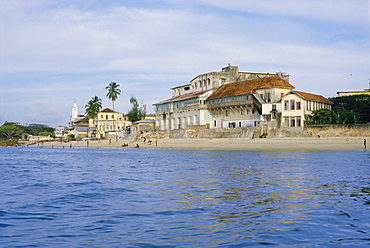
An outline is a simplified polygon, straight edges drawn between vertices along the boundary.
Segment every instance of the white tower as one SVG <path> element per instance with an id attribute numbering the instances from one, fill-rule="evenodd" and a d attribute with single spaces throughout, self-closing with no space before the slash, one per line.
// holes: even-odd
<path id="1" fill-rule="evenodd" d="M 78 107 L 75 101 L 72 106 L 71 121 L 72 122 L 77 120 L 78 118 Z"/>

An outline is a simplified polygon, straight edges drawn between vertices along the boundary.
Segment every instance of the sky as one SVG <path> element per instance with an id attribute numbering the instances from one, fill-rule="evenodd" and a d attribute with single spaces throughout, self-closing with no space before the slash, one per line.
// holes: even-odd
<path id="1" fill-rule="evenodd" d="M 86 103 L 95 95 L 102 99 L 103 108 L 112 108 L 112 102 L 107 98 L 105 87 L 111 82 L 119 83 L 122 92 L 115 104 L 115 111 L 126 113 L 131 109 L 129 100 L 132 95 L 142 104 L 146 104 L 148 113 L 155 113 L 152 104 L 171 97 L 171 88 L 189 83 L 191 79 L 200 74 L 219 71 L 230 63 L 245 72 L 275 73 L 282 71 L 290 75 L 290 83 L 300 91 L 322 95 L 326 97 L 336 97 L 338 91 L 359 91 L 369 88 L 370 78 L 370 0 L 196 0 L 88 0 L 0 0 L 0 125 L 6 121 L 12 121 L 24 124 L 43 124 L 53 127 L 60 125 L 68 126 L 72 104 L 77 103 L 80 114 L 84 114 Z"/>

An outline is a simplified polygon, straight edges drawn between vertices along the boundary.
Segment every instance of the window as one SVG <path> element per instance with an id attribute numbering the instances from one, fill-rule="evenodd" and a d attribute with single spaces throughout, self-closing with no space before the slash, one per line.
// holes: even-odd
<path id="1" fill-rule="evenodd" d="M 289 110 L 289 101 L 288 100 L 284 100 L 284 110 Z"/>
<path id="2" fill-rule="evenodd" d="M 239 127 L 242 127 L 242 123 L 240 121 L 239 123 Z"/>
<path id="3" fill-rule="evenodd" d="M 300 127 L 301 125 L 301 118 L 299 117 L 297 117 L 297 126 Z"/>
<path id="4" fill-rule="evenodd" d="M 296 109 L 299 110 L 301 109 L 301 103 L 302 102 L 298 101 L 296 103 Z"/>
<path id="5" fill-rule="evenodd" d="M 275 111 L 276 111 L 276 104 L 273 104 L 272 106 L 272 110 Z"/>
<path id="6" fill-rule="evenodd" d="M 284 123 L 286 127 L 289 127 L 289 117 L 284 117 Z"/>
<path id="7" fill-rule="evenodd" d="M 217 121 L 215 119 L 214 123 L 214 127 L 218 126 L 217 125 Z"/>
<path id="8" fill-rule="evenodd" d="M 295 126 L 295 118 L 291 118 L 290 121 L 290 126 L 293 127 Z"/>
<path id="9" fill-rule="evenodd" d="M 267 93 L 267 102 L 271 102 L 271 94 L 269 93 Z"/>
<path id="10" fill-rule="evenodd" d="M 293 110 L 295 109 L 295 100 L 290 100 L 290 109 Z"/>

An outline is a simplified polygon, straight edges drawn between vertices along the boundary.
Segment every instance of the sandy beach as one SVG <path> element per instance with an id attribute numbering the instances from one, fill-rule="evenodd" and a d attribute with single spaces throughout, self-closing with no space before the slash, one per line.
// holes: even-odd
<path id="1" fill-rule="evenodd" d="M 335 137 L 327 138 L 273 138 L 251 139 L 236 138 L 230 139 L 162 139 L 157 141 L 153 140 L 151 144 L 141 140 L 110 142 L 107 140 L 96 141 L 98 140 L 84 141 L 73 141 L 65 143 L 57 142 L 44 142 L 43 144 L 35 145 L 33 146 L 39 146 L 57 148 L 104 148 L 114 148 L 129 149 L 133 148 L 138 144 L 141 149 L 183 149 L 206 150 L 238 150 L 271 151 L 345 151 L 364 150 L 364 139 L 370 140 L 370 137 Z M 122 147 L 123 144 L 129 144 L 125 147 Z"/>

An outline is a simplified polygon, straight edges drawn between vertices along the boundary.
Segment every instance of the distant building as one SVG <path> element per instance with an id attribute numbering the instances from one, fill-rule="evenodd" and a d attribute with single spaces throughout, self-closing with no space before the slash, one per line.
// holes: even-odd
<path id="1" fill-rule="evenodd" d="M 69 125 L 69 128 L 71 128 L 77 125 L 78 122 L 84 118 L 86 117 L 83 115 L 78 115 L 78 107 L 76 103 L 77 102 L 74 102 L 71 109 L 71 113 Z"/>
<path id="2" fill-rule="evenodd" d="M 155 129 L 155 120 L 151 119 L 142 119 L 144 120 L 140 120 L 133 123 L 131 127 L 131 134 L 135 135 L 135 136 L 143 132 L 147 132 L 154 131 Z"/>
<path id="3" fill-rule="evenodd" d="M 364 91 L 349 91 L 337 92 L 338 97 L 348 96 L 359 95 L 365 94 L 366 95 L 370 95 L 370 83 L 369 85 L 369 89 L 364 89 Z"/>
<path id="4" fill-rule="evenodd" d="M 57 126 L 55 129 L 54 133 L 56 138 L 62 138 L 64 134 L 64 133 L 67 129 L 67 127 L 63 126 Z"/>
<path id="5" fill-rule="evenodd" d="M 145 114 L 145 119 L 150 119 L 155 120 L 156 116 L 155 114 L 147 114 L 146 116 Z"/>

